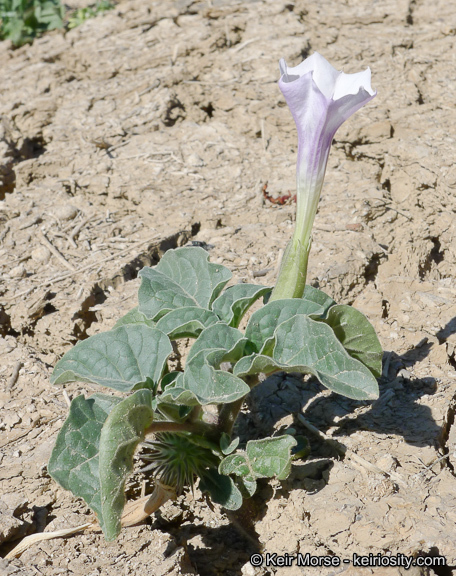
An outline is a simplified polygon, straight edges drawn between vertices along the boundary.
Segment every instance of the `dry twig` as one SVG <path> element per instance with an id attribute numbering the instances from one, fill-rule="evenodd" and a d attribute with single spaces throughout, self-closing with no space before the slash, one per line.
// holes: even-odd
<path id="1" fill-rule="evenodd" d="M 172 488 L 157 482 L 152 494 L 141 498 L 135 501 L 127 503 L 121 518 L 121 523 L 123 527 L 133 526 L 143 521 L 162 506 L 167 501 L 176 497 L 176 493 Z M 81 531 L 99 532 L 101 530 L 97 521 L 71 528 L 50 532 L 44 532 L 31 535 L 26 537 L 12 550 L 6 555 L 5 559 L 10 559 L 17 558 L 31 546 L 36 543 L 47 540 L 69 536 Z"/>
<path id="2" fill-rule="evenodd" d="M 75 269 L 66 259 L 54 246 L 49 240 L 46 236 L 42 230 L 40 230 L 41 241 L 45 244 L 45 245 L 60 262 L 67 268 L 72 271 L 75 271 Z"/>
<path id="3" fill-rule="evenodd" d="M 15 366 L 11 377 L 9 381 L 7 386 L 7 390 L 11 390 L 14 386 L 16 383 L 18 379 L 20 370 L 23 366 L 23 363 L 20 361 L 18 361 Z"/>

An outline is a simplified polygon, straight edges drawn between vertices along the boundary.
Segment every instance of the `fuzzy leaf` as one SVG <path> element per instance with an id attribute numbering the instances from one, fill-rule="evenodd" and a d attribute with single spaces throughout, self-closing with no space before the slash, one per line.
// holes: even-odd
<path id="1" fill-rule="evenodd" d="M 309 285 L 306 285 L 302 299 L 311 302 L 320 306 L 322 310 L 322 314 L 326 315 L 329 309 L 336 304 L 334 300 L 324 292 Z"/>
<path id="2" fill-rule="evenodd" d="M 238 284 L 228 288 L 214 301 L 212 309 L 222 321 L 226 322 L 230 326 L 237 328 L 243 316 L 256 300 L 270 292 L 270 288 L 258 285 L 248 284 Z"/>
<path id="3" fill-rule="evenodd" d="M 256 351 L 269 355 L 269 349 L 272 342 L 269 340 L 273 337 L 274 331 L 280 324 L 298 314 L 309 315 L 323 316 L 326 310 L 323 305 L 311 299 L 307 299 L 305 293 L 303 298 L 277 300 L 270 302 L 260 309 L 253 313 L 247 325 L 245 335 L 248 339 L 255 347 Z M 316 295 L 312 292 L 312 296 Z"/>
<path id="4" fill-rule="evenodd" d="M 205 329 L 200 335 L 193 345 L 188 356 L 184 373 L 178 376 L 175 382 L 166 388 L 160 399 L 161 401 L 189 405 L 202 405 L 232 402 L 246 395 L 250 390 L 249 386 L 242 380 L 229 372 L 219 369 L 222 362 L 235 362 L 243 356 L 247 342 L 240 331 L 220 322 Z"/>
<path id="5" fill-rule="evenodd" d="M 242 495 L 232 479 L 228 476 L 222 475 L 215 469 L 210 469 L 205 472 L 204 476 L 200 479 L 199 488 L 202 492 L 207 492 L 215 503 L 217 503 L 229 510 L 236 510 L 240 508 L 242 504 Z"/>
<path id="6" fill-rule="evenodd" d="M 226 371 L 214 369 L 208 362 L 203 350 L 191 362 L 187 362 L 184 374 L 176 380 L 176 384 L 168 387 L 160 397 L 160 402 L 181 404 L 189 406 L 215 404 L 229 403 L 239 399 L 246 395 L 250 390 L 249 386 L 241 379 Z"/>
<path id="7" fill-rule="evenodd" d="M 143 314 L 139 311 L 138 307 L 135 307 L 122 317 L 118 320 L 114 326 L 115 329 L 121 326 L 133 324 L 145 324 L 151 327 L 155 327 L 155 322 L 150 320 Z"/>
<path id="8" fill-rule="evenodd" d="M 167 359 L 172 350 L 171 342 L 163 332 L 142 324 L 120 326 L 108 332 L 95 335 L 86 340 L 80 342 L 68 352 L 57 363 L 51 378 L 51 383 L 60 384 L 75 381 L 94 383 L 125 392 L 141 388 L 154 388 L 161 377 L 165 368 Z"/>
<path id="9" fill-rule="evenodd" d="M 193 306 L 187 307 L 179 308 L 168 313 L 158 321 L 157 328 L 165 333 L 172 340 L 176 340 L 182 338 L 197 338 L 200 333 L 207 327 L 219 321 L 219 318 L 212 312 L 208 310 Z"/>
<path id="10" fill-rule="evenodd" d="M 310 373 L 317 377 L 322 384 L 333 391 L 353 399 L 362 400 L 376 399 L 378 395 L 378 385 L 370 370 L 359 361 L 351 357 L 339 341 L 331 328 L 322 322 L 316 321 L 304 315 L 295 315 L 277 327 L 271 340 L 271 357 L 263 355 L 252 355 L 240 359 L 233 369 L 233 374 L 240 377 L 261 372 L 268 374 L 277 371 Z"/>
<path id="11" fill-rule="evenodd" d="M 239 451 L 224 458 L 219 466 L 219 472 L 226 475 L 233 474 L 242 478 L 249 483 L 253 483 L 258 478 L 269 478 L 276 477 L 279 479 L 285 479 L 290 474 L 292 457 L 291 450 L 297 444 L 296 440 L 290 435 L 283 435 L 283 436 L 252 441 L 247 442 L 246 451 Z"/>
<path id="12" fill-rule="evenodd" d="M 324 321 L 332 328 L 336 336 L 350 355 L 361 362 L 370 369 L 374 376 L 378 378 L 381 376 L 382 368 L 382 348 L 374 328 L 363 314 L 350 306 L 344 305 L 338 305 L 331 307 Z"/>
<path id="13" fill-rule="evenodd" d="M 229 435 L 225 433 L 222 433 L 220 440 L 220 447 L 223 453 L 223 454 L 227 455 L 234 451 L 237 447 L 239 445 L 240 437 L 235 437 L 232 441 Z"/>
<path id="14" fill-rule="evenodd" d="M 99 470 L 101 493 L 101 506 L 104 523 L 103 531 L 108 541 L 116 538 L 121 528 L 121 516 L 126 500 L 124 490 L 126 479 L 133 469 L 133 456 L 138 443 L 144 440 L 146 428 L 152 423 L 154 414 L 152 406 L 153 396 L 150 390 L 143 389 L 136 392 L 116 405 L 111 411 L 102 429 L 100 439 L 99 464 Z"/>
<path id="15" fill-rule="evenodd" d="M 220 322 L 205 329 L 194 343 L 189 353 L 187 360 L 187 364 L 191 362 L 193 358 L 203 352 L 209 363 L 213 367 L 218 368 L 222 362 L 229 362 L 236 361 L 243 356 L 247 343 L 247 341 L 242 332 L 224 323 Z"/>
<path id="16" fill-rule="evenodd" d="M 252 497 L 255 493 L 257 489 L 257 480 L 247 480 L 243 477 L 237 477 L 236 484 L 240 490 L 243 497 L 248 498 Z"/>
<path id="17" fill-rule="evenodd" d="M 207 252 L 198 247 L 186 247 L 168 251 L 154 268 L 145 267 L 140 273 L 142 281 L 138 294 L 139 304 L 139 310 L 152 320 L 157 320 L 170 311 L 179 308 L 193 306 L 209 309 L 225 285 L 231 277 L 231 272 L 222 265 L 209 263 Z"/>
<path id="18" fill-rule="evenodd" d="M 101 527 L 104 528 L 104 524 L 101 504 L 99 470 L 99 447 L 101 431 L 109 413 L 122 400 L 118 398 L 101 394 L 95 394 L 87 399 L 82 395 L 75 398 L 71 404 L 69 414 L 58 435 L 48 466 L 50 476 L 64 488 L 71 491 L 75 496 L 82 498 L 97 515 Z"/>

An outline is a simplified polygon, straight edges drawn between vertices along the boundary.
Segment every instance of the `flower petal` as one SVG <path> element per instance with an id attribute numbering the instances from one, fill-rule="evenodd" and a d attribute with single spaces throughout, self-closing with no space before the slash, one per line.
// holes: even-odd
<path id="1" fill-rule="evenodd" d="M 342 72 L 337 79 L 334 92 L 332 99 L 337 100 L 349 94 L 353 95 L 357 94 L 362 87 L 372 98 L 376 93 L 371 87 L 371 73 L 370 68 L 368 68 L 361 72 L 353 74 L 346 74 Z"/>

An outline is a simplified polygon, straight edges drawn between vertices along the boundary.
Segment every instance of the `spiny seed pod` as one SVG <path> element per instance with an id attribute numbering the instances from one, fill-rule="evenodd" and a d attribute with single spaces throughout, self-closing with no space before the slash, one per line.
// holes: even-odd
<path id="1" fill-rule="evenodd" d="M 175 489 L 176 493 L 181 494 L 185 486 L 190 486 L 193 491 L 195 477 L 200 477 L 207 468 L 218 466 L 219 460 L 211 451 L 196 444 L 183 434 L 165 432 L 156 434 L 155 440 L 143 442 L 143 446 L 148 450 L 140 458 L 152 462 L 141 470 L 141 472 L 152 471 L 153 475 L 162 483 Z"/>

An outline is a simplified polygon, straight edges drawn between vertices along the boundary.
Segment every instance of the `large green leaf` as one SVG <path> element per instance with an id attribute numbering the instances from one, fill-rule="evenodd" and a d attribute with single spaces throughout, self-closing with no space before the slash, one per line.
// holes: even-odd
<path id="1" fill-rule="evenodd" d="M 199 488 L 203 493 L 206 492 L 210 494 L 212 500 L 229 510 L 236 510 L 240 508 L 242 504 L 242 495 L 232 479 L 228 476 L 220 474 L 216 469 L 208 469 L 200 480 Z"/>
<path id="2" fill-rule="evenodd" d="M 155 327 L 155 323 L 151 320 L 147 319 L 147 317 L 139 311 L 138 307 L 135 307 L 119 319 L 114 326 L 115 329 L 121 326 L 133 324 L 145 324 L 151 327 Z"/>
<path id="3" fill-rule="evenodd" d="M 298 314 L 305 315 L 310 315 L 323 316 L 326 311 L 325 306 L 311 299 L 307 299 L 304 294 L 304 298 L 277 300 L 270 302 L 252 314 L 247 325 L 245 335 L 248 339 L 254 345 L 257 352 L 269 355 L 269 350 L 271 343 L 269 341 L 273 336 L 275 330 L 280 324 Z"/>
<path id="4" fill-rule="evenodd" d="M 329 296 L 325 293 L 320 290 L 313 287 L 309 285 L 306 285 L 302 299 L 317 304 L 321 307 L 323 315 L 326 315 L 328 311 L 331 307 L 335 305 L 335 301 Z"/>
<path id="5" fill-rule="evenodd" d="M 219 321 L 218 316 L 211 311 L 193 306 L 179 308 L 168 313 L 158 321 L 157 328 L 166 333 L 171 340 L 176 340 L 182 338 L 197 338 L 200 333 L 207 327 Z"/>
<path id="6" fill-rule="evenodd" d="M 271 291 L 271 288 L 258 285 L 248 284 L 237 284 L 226 289 L 214 302 L 212 308 L 221 320 L 225 322 L 229 325 L 237 328 L 243 316 L 254 302 Z"/>
<path id="7" fill-rule="evenodd" d="M 174 402 L 187 405 L 230 403 L 245 396 L 250 390 L 249 386 L 242 380 L 229 372 L 219 369 L 222 362 L 235 362 L 243 356 L 247 342 L 240 331 L 220 322 L 205 329 L 193 345 L 188 356 L 184 373 L 178 376 L 174 383 L 167 387 L 160 400 L 164 402 Z"/>
<path id="8" fill-rule="evenodd" d="M 275 330 L 271 346 L 271 357 L 259 354 L 241 358 L 234 367 L 233 374 L 242 378 L 250 374 L 256 374 L 262 372 L 267 374 L 278 371 L 309 373 L 315 375 L 324 386 L 338 393 L 351 398 L 361 400 L 376 399 L 378 395 L 378 385 L 370 370 L 359 361 L 351 357 L 339 341 L 333 331 L 328 325 L 312 319 L 305 315 L 297 315 L 281 323 Z"/>
<path id="9" fill-rule="evenodd" d="M 167 359 L 172 350 L 170 340 L 163 332 L 145 325 L 136 324 L 123 326 L 104 333 L 98 334 L 80 342 L 57 362 L 51 378 L 51 383 L 60 384 L 75 381 L 90 382 L 125 392 L 140 388 L 155 387 L 164 372 Z"/>
<path id="10" fill-rule="evenodd" d="M 298 443 L 290 434 L 277 437 L 267 438 L 247 442 L 245 451 L 240 450 L 233 454 L 229 455 L 223 459 L 219 466 L 219 472 L 226 475 L 233 474 L 244 478 L 245 481 L 253 483 L 257 478 L 269 478 L 276 477 L 281 480 L 287 478 L 291 470 L 292 448 Z"/>
<path id="11" fill-rule="evenodd" d="M 351 356 L 357 359 L 367 366 L 378 379 L 381 375 L 382 369 L 382 348 L 374 328 L 362 313 L 350 306 L 344 305 L 335 305 L 329 309 L 327 316 L 324 321 L 332 328 L 336 336 Z"/>
<path id="12" fill-rule="evenodd" d="M 105 536 L 108 541 L 116 538 L 121 528 L 121 516 L 126 500 L 124 490 L 126 479 L 133 469 L 133 456 L 138 443 L 144 440 L 146 428 L 152 423 L 154 415 L 152 406 L 153 396 L 150 390 L 143 389 L 136 392 L 116 405 L 111 411 L 101 431 L 99 454 L 99 472 L 101 491 L 101 507 L 104 524 L 103 529 Z"/>
<path id="13" fill-rule="evenodd" d="M 168 251 L 154 268 L 145 267 L 140 273 L 142 281 L 138 294 L 139 304 L 139 310 L 151 319 L 157 320 L 168 312 L 181 307 L 193 306 L 210 309 L 212 304 L 231 277 L 231 272 L 222 265 L 209 263 L 207 252 L 198 247 L 186 247 Z"/>
<path id="14" fill-rule="evenodd" d="M 248 385 L 241 379 L 226 371 L 215 369 L 210 363 L 210 355 L 206 356 L 204 350 L 186 364 L 183 380 L 183 387 L 194 394 L 198 404 L 204 405 L 209 404 L 218 404 L 234 402 L 249 393 L 250 389 Z M 217 354 L 216 350 L 213 354 Z"/>
<path id="15" fill-rule="evenodd" d="M 218 368 L 222 362 L 229 362 L 236 361 L 243 356 L 245 350 L 248 343 L 242 332 L 235 328 L 230 327 L 224 323 L 220 322 L 205 329 L 194 343 L 189 353 L 187 360 L 187 365 L 191 362 L 193 358 L 203 352 L 211 366 Z"/>
<path id="16" fill-rule="evenodd" d="M 75 398 L 71 404 L 69 414 L 58 435 L 48 466 L 48 473 L 64 488 L 71 491 L 75 496 L 82 498 L 97 515 L 101 527 L 104 528 L 100 491 L 99 466 L 99 449 L 101 430 L 110 412 L 121 400 L 115 397 L 99 394 L 95 394 L 87 399 L 82 395 Z"/>

